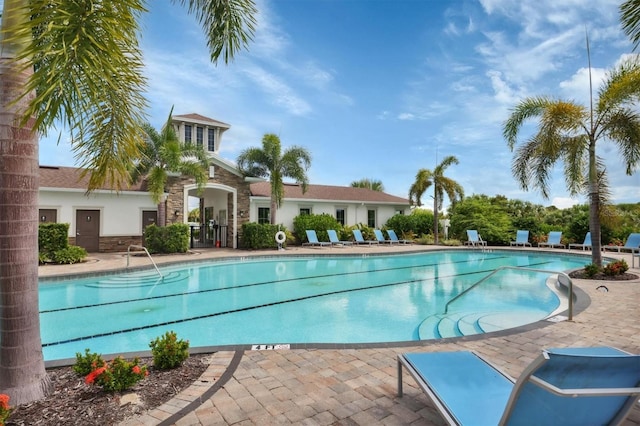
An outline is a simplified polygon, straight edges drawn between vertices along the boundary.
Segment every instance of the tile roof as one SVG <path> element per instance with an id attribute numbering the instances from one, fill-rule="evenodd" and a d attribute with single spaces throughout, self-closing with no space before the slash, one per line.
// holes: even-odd
<path id="1" fill-rule="evenodd" d="M 172 118 L 173 121 L 199 122 L 202 123 L 210 123 L 218 127 L 225 128 L 230 128 L 230 125 L 220 121 L 212 119 L 208 117 L 195 113 L 188 113 L 190 114 L 178 115 L 173 115 Z"/>
<path id="2" fill-rule="evenodd" d="M 89 179 L 88 173 L 83 179 L 80 176 L 82 169 L 71 167 L 45 166 L 39 166 L 39 188 L 54 188 L 77 189 L 87 190 Z M 147 188 L 146 181 L 143 181 L 122 190 L 129 191 L 137 191 L 146 192 Z M 108 186 L 104 186 L 98 189 L 107 190 L 114 190 Z"/>
<path id="3" fill-rule="evenodd" d="M 349 201 L 379 203 L 409 205 L 409 200 L 382 192 L 376 191 L 366 188 L 362 188 L 322 185 L 308 185 L 307 191 L 303 194 L 300 184 L 284 184 L 284 199 L 294 199 L 344 201 L 345 202 Z M 257 196 L 270 197 L 270 182 L 259 182 L 250 184 L 251 196 Z"/>

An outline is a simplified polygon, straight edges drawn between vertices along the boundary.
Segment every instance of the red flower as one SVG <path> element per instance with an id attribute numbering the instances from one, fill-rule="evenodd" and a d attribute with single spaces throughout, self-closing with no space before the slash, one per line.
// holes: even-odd
<path id="1" fill-rule="evenodd" d="M 85 379 L 85 383 L 89 384 L 93 384 L 96 378 L 97 378 L 101 375 L 106 371 L 106 367 L 101 367 L 97 369 L 88 374 Z"/>
<path id="2" fill-rule="evenodd" d="M 9 396 L 5 394 L 0 394 L 0 408 L 7 410 L 10 408 L 9 405 Z"/>
<path id="3" fill-rule="evenodd" d="M 132 368 L 133 373 L 138 374 L 138 376 L 141 372 L 141 370 L 139 366 L 138 365 L 134 365 Z"/>

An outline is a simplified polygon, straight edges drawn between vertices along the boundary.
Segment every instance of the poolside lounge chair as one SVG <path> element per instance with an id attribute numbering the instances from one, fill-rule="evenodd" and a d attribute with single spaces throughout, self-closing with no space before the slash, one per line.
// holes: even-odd
<path id="1" fill-rule="evenodd" d="M 517 230 L 516 239 L 516 241 L 509 242 L 511 246 L 531 246 L 531 244 L 528 240 L 529 236 L 529 231 L 527 230 Z"/>
<path id="2" fill-rule="evenodd" d="M 328 246 L 332 244 L 329 242 L 322 242 L 318 240 L 317 235 L 315 230 L 306 230 L 306 234 L 307 236 L 308 242 L 301 244 L 304 246 L 320 246 L 318 247 Z"/>
<path id="3" fill-rule="evenodd" d="M 388 240 L 384 238 L 384 235 L 383 235 L 381 230 L 377 229 L 375 229 L 374 232 L 376 239 L 379 243 L 387 243 L 391 245 L 391 244 L 395 243 L 397 244 L 398 242 L 390 239 Z"/>
<path id="4" fill-rule="evenodd" d="M 624 246 L 608 245 L 602 246 L 602 250 L 614 250 L 621 253 L 621 250 L 630 250 L 632 254 L 636 253 L 640 253 L 640 233 L 631 233 L 625 242 Z"/>
<path id="5" fill-rule="evenodd" d="M 468 241 L 467 241 L 463 244 L 468 245 L 475 247 L 480 246 L 486 246 L 487 242 L 482 240 L 482 239 L 477 230 L 467 230 Z"/>
<path id="6" fill-rule="evenodd" d="M 404 366 L 422 389 L 426 393 L 449 424 L 456 425 L 490 425 L 517 424 L 540 425 L 593 425 L 618 424 L 622 422 L 636 402 L 640 393 L 640 355 L 634 355 L 609 347 L 567 348 L 545 350 L 527 367 L 516 381 L 474 353 L 465 351 L 455 352 L 407 353 L 398 355 L 398 395 L 402 397 L 402 367 Z"/>
<path id="7" fill-rule="evenodd" d="M 390 230 L 386 230 L 390 240 L 396 242 L 397 242 L 400 244 L 404 244 L 411 243 L 412 241 L 404 239 L 399 239 L 397 235 L 394 230 Z"/>
<path id="8" fill-rule="evenodd" d="M 575 243 L 569 244 L 568 248 L 570 249 L 575 248 L 580 248 L 584 251 L 586 249 L 592 249 L 591 236 L 590 232 L 587 232 L 585 236 L 584 241 L 582 244 L 578 243 Z"/>
<path id="9" fill-rule="evenodd" d="M 352 230 L 355 240 L 355 244 L 368 244 L 370 245 L 375 244 L 379 244 L 379 243 L 376 239 L 375 241 L 369 240 L 365 240 L 360 230 L 358 229 L 354 229 Z"/>
<path id="10" fill-rule="evenodd" d="M 558 247 L 565 248 L 566 246 L 565 245 L 561 243 L 561 239 L 562 233 L 561 231 L 553 231 L 549 232 L 548 237 L 546 242 L 540 242 L 538 243 L 538 247 L 551 247 L 549 248 Z"/>
<path id="11" fill-rule="evenodd" d="M 337 232 L 334 230 L 327 230 L 328 235 L 330 242 L 332 246 L 346 246 L 353 245 L 353 241 L 342 241 L 338 239 Z"/>

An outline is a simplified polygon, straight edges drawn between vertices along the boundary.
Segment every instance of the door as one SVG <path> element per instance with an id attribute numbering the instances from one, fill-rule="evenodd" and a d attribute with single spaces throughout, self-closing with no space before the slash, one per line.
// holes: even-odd
<path id="1" fill-rule="evenodd" d="M 76 210 L 76 245 L 84 248 L 89 252 L 95 252 L 99 251 L 100 212 L 99 210 Z"/>
<path id="2" fill-rule="evenodd" d="M 150 211 L 146 210 L 142 212 L 142 243 L 143 247 L 145 245 L 145 241 L 144 232 L 147 226 L 154 224 L 156 224 L 157 220 L 157 211 Z"/>
<path id="3" fill-rule="evenodd" d="M 50 222 L 55 223 L 57 222 L 57 210 L 55 209 L 39 209 L 39 219 L 40 223 L 46 223 Z"/>

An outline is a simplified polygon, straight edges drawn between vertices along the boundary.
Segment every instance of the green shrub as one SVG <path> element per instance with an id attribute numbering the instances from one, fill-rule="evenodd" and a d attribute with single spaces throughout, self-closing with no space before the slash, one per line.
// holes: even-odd
<path id="1" fill-rule="evenodd" d="M 290 239 L 291 235 L 282 225 L 260 224 L 252 222 L 253 223 L 246 223 L 242 225 L 242 236 L 241 243 L 243 248 L 255 250 L 258 249 L 277 248 L 277 244 L 275 240 L 275 236 L 277 232 L 282 231 L 288 236 L 284 244 L 284 247 Z"/>
<path id="2" fill-rule="evenodd" d="M 176 223 L 164 227 L 160 227 L 153 224 L 146 227 L 144 233 L 145 245 L 150 253 L 184 253 L 188 251 L 189 247 L 189 225 L 181 223 Z"/>
<path id="3" fill-rule="evenodd" d="M 87 253 L 85 249 L 81 247 L 71 245 L 67 247 L 56 251 L 51 254 L 50 259 L 53 263 L 62 264 L 71 264 L 78 263 L 82 261 L 87 257 Z"/>
<path id="4" fill-rule="evenodd" d="M 85 250 L 75 246 L 69 246 L 68 237 L 69 223 L 41 223 L 39 226 L 38 238 L 39 256 L 39 263 L 43 264 L 48 262 L 69 264 L 73 263 L 77 263 L 83 260 L 87 255 Z"/>
<path id="5" fill-rule="evenodd" d="M 295 217 L 293 223 L 294 227 L 293 232 L 299 242 L 302 243 L 307 241 L 306 230 L 315 230 L 319 241 L 329 241 L 328 237 L 327 230 L 332 229 L 338 231 L 342 230 L 342 225 L 332 216 L 325 213 L 321 214 L 304 214 Z"/>
<path id="6" fill-rule="evenodd" d="M 38 233 L 38 247 L 40 252 L 48 253 L 63 249 L 69 246 L 68 239 L 69 223 L 40 223 Z"/>
<path id="7" fill-rule="evenodd" d="M 105 363 L 100 354 L 94 353 L 90 353 L 90 349 L 87 348 L 84 355 L 78 352 L 76 354 L 76 364 L 72 367 L 75 373 L 82 376 L 85 376 L 90 373 L 94 370 L 99 366 L 103 366 Z"/>
<path id="8" fill-rule="evenodd" d="M 415 243 L 423 245 L 430 245 L 435 243 L 435 239 L 433 234 L 422 234 L 421 236 L 415 239 L 414 240 Z"/>
<path id="9" fill-rule="evenodd" d="M 101 366 L 91 371 L 85 378 L 85 383 L 90 384 L 95 384 L 102 387 L 105 391 L 112 392 L 118 392 L 126 390 L 130 388 L 148 375 L 147 366 L 139 366 L 139 360 L 137 357 L 131 362 L 125 360 L 119 356 L 109 363 L 105 363 Z"/>
<path id="10" fill-rule="evenodd" d="M 593 277 L 599 272 L 600 268 L 595 264 L 592 263 L 590 264 L 585 265 L 584 271 L 586 276 L 590 278 Z"/>
<path id="11" fill-rule="evenodd" d="M 608 276 L 612 276 L 621 275 L 625 273 L 629 269 L 628 265 L 625 260 L 618 260 L 613 262 L 609 263 L 603 267 L 603 273 Z"/>
<path id="12" fill-rule="evenodd" d="M 167 331 L 164 336 L 156 338 L 155 340 L 151 341 L 149 345 L 152 353 L 154 366 L 159 369 L 171 369 L 179 366 L 188 358 L 189 354 L 188 350 L 189 346 L 189 342 L 182 339 L 178 340 L 176 333 L 172 331 Z"/>

